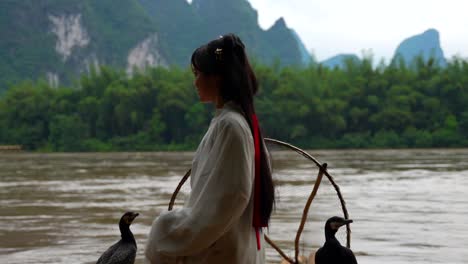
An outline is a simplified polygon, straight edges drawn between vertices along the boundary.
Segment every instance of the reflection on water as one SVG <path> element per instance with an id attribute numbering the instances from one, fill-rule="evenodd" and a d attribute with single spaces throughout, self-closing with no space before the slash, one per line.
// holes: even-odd
<path id="1" fill-rule="evenodd" d="M 118 221 L 123 212 L 131 210 L 141 213 L 132 226 L 139 248 L 137 263 L 142 263 L 143 249 L 151 222 L 162 210 L 166 210 L 169 199 L 180 178 L 190 166 L 193 153 L 189 152 L 172 153 L 52 154 L 0 153 L 0 263 L 94 263 L 103 251 L 119 238 Z M 352 225 L 352 247 L 360 263 L 466 263 L 468 240 L 468 149 L 454 150 L 382 150 L 310 151 L 319 161 L 328 163 L 330 172 L 338 183 L 345 198 L 350 216 L 355 221 Z M 317 169 L 302 157 L 290 152 L 273 152 L 274 174 L 277 184 L 277 209 L 270 226 L 270 237 L 289 254 L 293 255 L 293 242 L 305 201 L 311 190 Z M 325 178 L 310 209 L 309 220 L 301 239 L 301 252 L 308 254 L 324 243 L 323 226 L 328 217 L 341 214 L 340 205 L 332 187 Z M 277 263 L 277 253 L 269 249 L 267 254 L 270 262 Z M 183 189 L 178 201 L 179 205 L 188 191 L 188 185 Z M 342 229 L 336 236 L 345 244 L 345 233 Z"/>

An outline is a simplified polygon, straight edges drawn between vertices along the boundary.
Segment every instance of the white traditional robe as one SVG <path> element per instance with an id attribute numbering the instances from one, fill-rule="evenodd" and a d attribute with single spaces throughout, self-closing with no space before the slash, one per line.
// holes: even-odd
<path id="1" fill-rule="evenodd" d="M 152 264 L 173 263 L 196 264 L 200 263 L 211 264 L 265 264 L 264 239 L 261 234 L 261 250 L 257 250 L 255 230 L 252 225 L 253 214 L 254 160 L 254 145 L 252 133 L 247 122 L 241 113 L 241 108 L 230 100 L 224 104 L 223 108 L 217 109 L 209 128 L 198 147 L 192 162 L 191 183 L 191 193 L 183 208 L 163 213 L 155 219 L 152 225 L 145 251 L 146 262 Z"/>

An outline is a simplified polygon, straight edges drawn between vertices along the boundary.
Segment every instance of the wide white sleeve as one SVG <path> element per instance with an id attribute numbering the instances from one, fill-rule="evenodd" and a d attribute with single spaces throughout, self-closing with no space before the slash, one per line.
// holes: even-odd
<path id="1" fill-rule="evenodd" d="M 254 154 L 253 139 L 249 133 L 233 120 L 222 120 L 219 125 L 215 138 L 213 146 L 208 154 L 208 159 L 204 166 L 197 169 L 201 170 L 200 178 L 192 190 L 190 207 L 178 209 L 161 214 L 153 223 L 145 255 L 150 259 L 160 254 L 168 256 L 188 256 L 193 255 L 209 247 L 230 229 L 231 225 L 239 219 L 248 205 L 252 190 L 253 178 Z"/>

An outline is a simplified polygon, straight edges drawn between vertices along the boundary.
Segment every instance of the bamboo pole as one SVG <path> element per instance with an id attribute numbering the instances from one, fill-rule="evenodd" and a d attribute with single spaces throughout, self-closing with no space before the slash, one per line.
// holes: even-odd
<path id="1" fill-rule="evenodd" d="M 282 251 L 265 233 L 264 237 L 266 242 L 276 250 L 280 255 L 284 259 L 290 263 L 294 263 L 294 260 L 293 260 Z"/>
<path id="2" fill-rule="evenodd" d="M 299 245 L 301 234 L 304 228 L 307 218 L 309 209 L 312 202 L 315 197 L 321 182 L 324 172 L 324 170 L 328 166 L 325 162 L 322 167 L 325 168 L 321 169 L 320 169 L 315 182 L 314 187 L 308 199 L 304 208 L 302 217 L 301 222 L 296 235 L 295 244 L 295 263 L 299 263 L 298 256 L 299 258 Z"/>

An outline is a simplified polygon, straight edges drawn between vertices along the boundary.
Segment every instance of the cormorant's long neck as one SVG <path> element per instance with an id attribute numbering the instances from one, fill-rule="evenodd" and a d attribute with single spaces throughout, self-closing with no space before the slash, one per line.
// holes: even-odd
<path id="1" fill-rule="evenodd" d="M 121 234 L 122 240 L 128 242 L 132 242 L 136 244 L 133 233 L 130 230 L 129 225 L 124 224 L 120 223 L 119 226 Z"/>
<path id="2" fill-rule="evenodd" d="M 325 229 L 325 234 L 326 242 L 337 242 L 339 243 L 335 236 L 336 231 L 335 233 L 333 230 L 332 230 L 328 228 Z"/>

